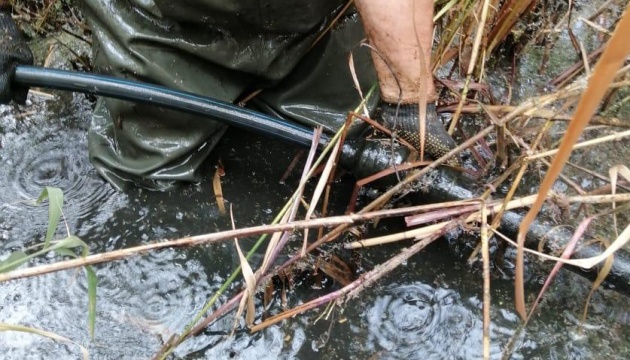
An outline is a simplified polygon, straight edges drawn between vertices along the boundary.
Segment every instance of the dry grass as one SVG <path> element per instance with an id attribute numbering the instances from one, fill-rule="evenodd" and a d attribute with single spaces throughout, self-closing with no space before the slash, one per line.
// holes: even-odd
<path id="1" fill-rule="evenodd" d="M 120 259 L 171 246 L 192 246 L 237 237 L 266 233 L 273 234 L 263 266 L 257 271 L 246 271 L 247 287 L 206 318 L 201 319 L 221 293 L 216 294 L 183 333 L 170 339 L 155 357 L 166 358 L 177 345 L 241 303 L 250 305 L 247 324 L 254 332 L 287 318 L 329 303 L 340 304 L 377 280 L 450 229 L 468 223 L 478 225 L 481 256 L 484 266 L 484 336 L 483 349 L 487 359 L 490 340 L 488 336 L 490 296 L 488 240 L 493 236 L 502 237 L 497 229 L 503 212 L 518 207 L 531 207 L 515 245 L 518 249 L 515 285 L 516 309 L 523 319 L 527 319 L 523 279 L 524 235 L 549 196 L 551 188 L 561 174 L 565 163 L 578 146 L 579 138 L 589 121 L 608 127 L 628 125 L 628 121 L 613 118 L 606 107 L 600 108 L 600 104 L 613 104 L 612 99 L 628 90 L 630 66 L 626 66 L 630 44 L 622 38 L 630 32 L 630 15 L 606 10 L 614 0 L 597 9 L 589 18 L 606 17 L 607 28 L 596 29 L 607 46 L 587 52 L 579 39 L 571 30 L 573 8 L 560 6 L 554 1 L 469 0 L 442 2 L 436 26 L 441 39 L 434 54 L 434 73 L 447 74 L 446 79 L 441 75 L 443 109 L 454 112 L 450 132 L 458 128 L 462 114 L 477 113 L 485 122 L 473 135 L 464 136 L 461 146 L 422 169 L 410 172 L 404 180 L 352 215 L 312 218 L 325 190 L 327 199 L 334 172 L 336 154 L 343 141 L 344 131 L 338 133 L 328 150 L 316 162 L 312 150 L 296 194 L 277 218 L 279 224 L 198 236 L 94 255 L 84 259 L 43 266 L 0 275 L 1 281 Z M 364 247 L 370 244 L 409 238 L 416 242 L 391 259 L 338 290 L 255 325 L 251 321 L 251 299 L 258 288 L 276 274 L 285 272 L 325 245 L 334 241 L 360 223 L 393 216 L 405 216 L 423 212 L 423 218 L 414 217 L 412 224 L 426 223 L 423 227 L 369 242 L 364 241 L 346 247 Z M 479 198 L 453 203 L 414 208 L 383 210 L 390 200 L 408 189 L 410 185 L 454 155 L 463 151 L 472 153 L 473 166 L 487 171 L 495 166 L 504 166 L 504 174 L 491 181 L 491 189 L 506 184 L 511 188 L 503 200 L 490 200 L 490 189 Z M 511 90 L 515 75 L 504 83 L 507 90 L 503 98 L 495 100 L 488 78 L 489 66 L 503 66 L 517 58 L 528 45 L 535 44 L 545 49 L 538 69 L 545 71 L 551 52 L 563 31 L 570 35 L 577 62 L 555 77 L 550 91 L 516 101 Z M 569 247 L 560 257 L 531 252 L 536 256 L 557 262 L 546 287 L 561 264 L 590 267 L 609 263 L 611 254 L 630 239 L 629 227 L 623 224 L 618 230 L 615 203 L 629 200 L 616 184 L 622 177 L 630 182 L 630 170 L 620 165 L 606 177 L 611 182 L 610 195 L 595 199 L 598 204 L 612 203 L 612 209 L 603 211 L 594 208 L 595 215 L 585 218 L 583 225 L 576 233 L 574 246 L 587 231 L 588 225 L 595 217 L 614 216 L 616 237 L 608 242 L 608 251 L 594 259 L 571 260 Z M 295 229 L 321 228 L 315 241 L 309 243 L 307 234 L 302 249 L 283 265 L 273 268 L 271 264 Z M 27 8 L 21 1 L 16 7 L 19 16 L 36 18 L 34 32 L 47 29 L 40 20 L 51 21 L 51 6 L 59 6 L 57 1 L 41 1 Z M 539 165 L 545 174 L 538 193 L 526 198 L 517 198 L 517 186 L 526 174 Z M 295 220 L 303 201 L 304 186 L 321 163 L 327 163 L 301 222 Z M 552 149 L 547 148 L 553 125 L 559 120 L 569 122 L 562 141 Z M 489 158 L 481 156 L 478 148 L 494 148 L 494 154 Z M 597 289 L 608 269 L 604 266 L 592 290 Z M 609 142 L 629 134 L 623 132 L 602 141 Z M 543 163 L 540 158 L 554 156 L 552 163 Z M 238 250 L 244 267 L 248 267 L 246 259 Z M 581 202 L 593 201 L 593 198 L 579 197 Z M 617 6 L 626 6 L 621 0 Z"/>
<path id="2" fill-rule="evenodd" d="M 80 12 L 76 10 L 76 6 L 72 0 L 12 0 L 15 20 L 21 28 L 29 37 L 46 36 L 57 33 L 64 28 L 79 28 L 85 31 L 89 31 L 84 24 Z"/>

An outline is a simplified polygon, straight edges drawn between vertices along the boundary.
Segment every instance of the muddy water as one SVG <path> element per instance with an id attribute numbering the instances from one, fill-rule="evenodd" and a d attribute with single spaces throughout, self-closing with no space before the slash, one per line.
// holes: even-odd
<path id="1" fill-rule="evenodd" d="M 210 176 L 219 157 L 227 170 L 223 180 L 225 197 L 234 208 L 237 225 L 244 226 L 269 222 L 297 184 L 297 174 L 282 184 L 278 181 L 297 148 L 234 130 L 228 133 L 206 165 L 203 181 L 159 193 L 137 188 L 119 194 L 99 178 L 87 159 L 86 129 L 90 118 L 90 104 L 82 97 L 59 93 L 53 102 L 34 97 L 22 108 L 1 107 L 0 227 L 2 240 L 0 252 L 5 257 L 10 251 L 41 242 L 46 229 L 47 207 L 32 204 L 44 185 L 61 187 L 66 197 L 64 215 L 68 230 L 85 240 L 93 253 L 123 248 L 160 239 L 225 230 L 231 226 L 214 206 Z M 320 313 L 312 312 L 253 335 L 241 330 L 231 338 L 227 337 L 234 320 L 229 315 L 212 325 L 206 333 L 183 344 L 176 352 L 177 357 L 195 359 L 349 358 L 353 359 L 382 358 L 462 359 L 479 358 L 481 351 L 481 278 L 478 270 L 452 255 L 453 246 L 441 243 L 420 254 L 358 298 L 350 300 L 330 318 L 314 322 Z M 187 249 L 167 250 L 95 267 L 99 280 L 95 342 L 91 342 L 87 333 L 87 290 L 83 271 L 68 271 L 0 284 L 0 321 L 43 329 L 57 333 L 87 347 L 93 359 L 148 359 L 171 334 L 181 331 L 237 264 L 232 243 L 227 244 Z M 617 358 L 628 357 L 628 300 L 606 291 L 597 294 L 583 333 L 577 332 L 577 323 L 588 288 L 581 278 L 562 272 L 559 285 L 547 297 L 540 316 L 536 318 L 521 339 L 514 358 Z M 0 345 L 6 359 L 75 359 L 80 355 L 76 346 L 24 333 L 1 332 Z M 509 266 L 496 273 L 493 281 L 492 352 L 496 359 L 519 323 L 513 309 Z M 339 287 L 329 281 L 323 290 L 299 278 L 288 294 L 291 307 Z M 402 244 L 360 251 L 359 271 L 369 269 L 398 252 Z M 349 177 L 340 182 L 335 196 L 338 212 L 342 209 L 353 180 Z M 374 231 L 375 235 L 401 228 L 397 221 L 387 221 Z M 528 281 L 530 292 L 539 288 L 542 277 L 533 271 Z M 59 260 L 51 256 L 33 262 L 44 263 Z M 277 298 L 271 311 L 276 313 L 280 306 Z M 60 225 L 58 235 L 63 236 L 67 229 Z"/>
<path id="2" fill-rule="evenodd" d="M 52 100 L 33 95 L 24 107 L 0 106 L 0 257 L 42 241 L 46 230 L 47 207 L 33 204 L 44 186 L 61 187 L 66 198 L 64 209 L 65 222 L 58 230 L 58 238 L 69 232 L 87 241 L 93 254 L 160 240 L 229 229 L 229 220 L 219 214 L 213 199 L 210 177 L 219 158 L 225 166 L 224 197 L 234 208 L 235 221 L 241 227 L 271 222 L 298 182 L 295 173 L 284 183 L 278 182 L 297 149 L 293 146 L 230 129 L 205 166 L 201 182 L 159 192 L 136 188 L 117 193 L 96 174 L 87 158 L 87 133 L 92 105 L 82 96 L 55 92 Z M 322 311 L 311 312 L 252 335 L 240 327 L 233 337 L 228 337 L 234 321 L 230 314 L 216 322 L 203 334 L 182 344 L 174 355 L 185 359 L 480 359 L 482 342 L 481 275 L 478 265 L 469 266 L 459 255 L 470 251 L 457 239 L 437 243 L 412 259 L 357 298 L 348 300 L 327 318 L 317 320 Z M 166 250 L 94 267 L 98 277 L 96 340 L 91 341 L 88 335 L 86 279 L 82 270 L 62 272 L 0 284 L 0 322 L 50 330 L 88 348 L 92 359 L 149 359 L 172 334 L 179 333 L 238 265 L 232 242 L 213 246 Z M 546 295 L 539 313 L 518 340 L 514 359 L 624 359 L 630 357 L 630 300 L 613 292 L 600 289 L 594 296 L 585 325 L 580 332 L 578 326 L 590 285 L 570 272 L 561 271 L 554 287 Z M 510 263 L 492 272 L 491 357 L 498 358 L 519 324 L 513 308 L 512 268 Z M 0 332 L 2 359 L 77 359 L 81 354 L 75 345 L 24 333 Z M 538 75 L 540 48 L 527 52 L 529 58 L 519 70 L 520 78 L 529 80 L 516 84 L 522 97 L 543 92 L 547 79 Z M 288 306 L 296 306 L 340 287 L 329 279 L 322 287 L 307 278 L 297 278 L 287 294 Z M 367 271 L 397 253 L 405 244 L 394 244 L 357 252 L 357 272 Z M 531 297 L 539 290 L 549 267 L 532 263 L 526 286 Z M 353 179 L 348 176 L 335 185 L 334 206 L 337 214 L 343 211 Z M 373 236 L 402 229 L 398 221 L 381 221 Z M 276 294 L 270 313 L 280 312 L 280 300 Z M 60 260 L 50 255 L 31 264 L 49 263 Z M 601 155 L 591 151 L 588 159 L 610 158 L 605 150 Z M 562 70 L 572 59 L 550 65 Z M 253 245 L 254 238 L 242 241 L 244 248 Z M 240 282 L 229 289 L 230 295 L 240 289 Z M 340 253 L 347 259 L 354 254 Z M 218 305 L 229 299 L 224 295 Z"/>

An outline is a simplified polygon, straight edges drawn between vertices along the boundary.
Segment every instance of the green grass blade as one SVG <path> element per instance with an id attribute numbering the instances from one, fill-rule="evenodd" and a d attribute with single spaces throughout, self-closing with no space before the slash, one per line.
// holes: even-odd
<path id="1" fill-rule="evenodd" d="M 3 261 L 0 262 L 0 272 L 5 272 L 10 271 L 18 267 L 30 259 L 24 251 L 16 251 L 11 253 L 9 257 Z"/>
<path id="2" fill-rule="evenodd" d="M 59 249 L 69 249 L 78 247 L 82 247 L 82 256 L 87 256 L 89 249 L 86 243 L 76 236 L 71 235 L 53 244 L 48 250 L 53 250 L 57 251 Z"/>
<path id="3" fill-rule="evenodd" d="M 77 258 L 77 255 L 72 250 L 65 248 L 60 248 L 53 251 L 62 257 L 64 256 L 73 258 Z"/>
<path id="4" fill-rule="evenodd" d="M 31 259 L 45 253 L 49 250 L 42 250 L 31 254 L 26 254 L 21 251 L 17 251 L 18 255 L 13 255 L 17 253 L 11 254 L 8 259 L 0 263 L 0 273 L 8 271 L 16 268 Z"/>
<path id="5" fill-rule="evenodd" d="M 85 268 L 87 274 L 88 296 L 88 319 L 90 339 L 94 340 L 95 325 L 96 315 L 96 294 L 98 279 L 92 267 L 87 265 Z"/>
<path id="6" fill-rule="evenodd" d="M 83 258 L 89 254 L 89 248 L 86 243 L 76 236 L 71 235 L 50 245 L 61 218 L 64 199 L 62 189 L 51 187 L 45 187 L 36 201 L 37 205 L 46 199 L 49 199 L 48 226 L 43 248 L 40 250 L 30 254 L 23 251 L 16 251 L 10 254 L 8 258 L 0 262 L 0 273 L 12 270 L 18 267 L 33 258 L 44 254 L 50 251 L 53 251 L 60 256 L 65 256 L 75 258 L 79 257 L 72 249 L 80 246 Z M 96 274 L 91 266 L 85 267 L 87 277 L 88 293 L 88 316 L 89 332 L 91 339 L 94 339 L 96 312 L 96 289 L 98 281 Z M 72 342 L 70 340 L 53 333 L 21 326 L 0 323 L 0 331 L 19 331 L 32 333 L 48 337 L 55 340 Z M 88 358 L 87 349 L 77 344 L 81 349 L 84 358 Z"/>
<path id="7" fill-rule="evenodd" d="M 63 251 L 59 254 L 70 256 L 69 252 L 65 252 L 61 249 L 69 249 L 78 247 L 82 248 L 83 256 L 86 256 L 88 252 L 88 247 L 82 240 L 75 236 L 70 236 L 55 243 L 51 246 L 38 251 L 31 254 L 27 254 L 22 251 L 18 251 L 11 254 L 8 259 L 0 262 L 0 273 L 14 269 L 32 258 L 42 255 L 50 251 Z"/>
<path id="8" fill-rule="evenodd" d="M 61 217 L 63 204 L 63 193 L 61 189 L 53 187 L 45 187 L 36 202 L 38 204 L 47 198 L 49 201 L 49 212 L 47 233 L 46 234 L 44 248 L 48 247 L 53 237 L 58 225 L 59 221 Z"/>
<path id="9" fill-rule="evenodd" d="M 96 293 L 98 281 L 96 274 L 91 266 L 85 266 L 86 273 L 87 277 L 88 295 L 88 323 L 90 337 L 93 341 L 94 337 L 96 314 Z M 61 256 L 66 256 L 74 258 L 79 258 L 74 252 L 67 248 L 59 248 L 54 251 Z"/>

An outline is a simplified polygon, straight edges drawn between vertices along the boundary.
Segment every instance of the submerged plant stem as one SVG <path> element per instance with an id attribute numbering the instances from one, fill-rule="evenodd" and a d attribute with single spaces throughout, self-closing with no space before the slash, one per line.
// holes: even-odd
<path id="1" fill-rule="evenodd" d="M 442 235 L 440 233 L 427 239 L 417 242 L 408 248 L 404 249 L 400 253 L 384 263 L 377 266 L 372 270 L 366 273 L 350 284 L 338 290 L 304 304 L 272 317 L 261 323 L 251 328 L 251 332 L 256 332 L 281 321 L 288 318 L 298 315 L 332 301 L 340 299 L 345 296 L 350 299 L 357 294 L 363 289 L 372 285 L 379 279 L 423 249 Z"/>

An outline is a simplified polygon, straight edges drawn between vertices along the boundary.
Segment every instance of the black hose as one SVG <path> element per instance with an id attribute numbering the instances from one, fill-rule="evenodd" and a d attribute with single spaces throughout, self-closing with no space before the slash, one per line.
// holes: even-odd
<path id="1" fill-rule="evenodd" d="M 418 202 L 430 203 L 436 201 L 452 201 L 478 198 L 477 194 L 471 190 L 476 186 L 463 175 L 447 168 L 443 168 L 433 172 L 431 181 L 426 183 L 425 192 L 417 193 Z M 543 251 L 549 254 L 557 254 L 567 246 L 573 235 L 573 231 L 564 227 L 555 226 L 552 221 L 545 221 L 544 214 L 539 214 L 535 222 L 529 226 L 525 242 L 525 246 L 531 249 L 538 250 L 541 241 L 545 241 Z M 630 253 L 625 249 L 620 249 L 615 252 L 614 259 L 608 275 L 603 282 L 603 286 L 614 290 L 630 297 Z M 504 212 L 501 221 L 500 230 L 506 235 L 516 239 L 521 224 L 525 215 L 526 210 L 513 210 Z M 600 255 L 604 251 L 599 244 L 589 243 L 580 246 L 572 255 L 572 259 L 584 259 Z M 578 274 L 591 280 L 595 280 L 602 265 L 590 269 L 584 269 L 574 266 L 565 265 L 566 268 Z"/>
<path id="2" fill-rule="evenodd" d="M 18 66 L 12 81 L 26 87 L 38 87 L 84 93 L 149 104 L 202 116 L 247 130 L 253 131 L 298 144 L 310 146 L 313 134 L 313 129 L 254 111 L 239 107 L 233 104 L 186 92 L 146 83 L 102 75 L 30 66 Z M 328 137 L 322 137 L 321 144 L 328 143 Z"/>
<path id="3" fill-rule="evenodd" d="M 477 198 L 486 188 L 481 188 L 479 184 L 463 174 L 452 170 L 447 167 L 441 167 L 430 172 L 416 185 L 410 187 L 417 190 L 408 194 L 412 203 L 417 204 L 467 200 Z M 392 156 L 391 148 L 369 140 L 359 147 L 346 144 L 343 150 L 343 155 L 340 159 L 340 165 L 351 171 L 359 178 L 364 178 L 391 166 Z M 541 213 L 528 229 L 524 246 L 538 251 L 540 242 L 544 239 L 544 246 L 543 251 L 549 254 L 557 254 L 565 248 L 573 236 L 573 231 L 563 226 L 556 226 Z M 625 249 L 620 249 L 615 252 L 613 263 L 608 275 L 602 285 L 630 297 L 630 252 Z M 520 225 L 526 213 L 522 208 L 504 212 L 501 221 L 500 229 L 505 235 L 515 239 L 518 234 Z M 584 259 L 600 255 L 603 251 L 600 245 L 595 243 L 589 243 L 579 246 L 572 256 L 573 259 Z M 595 280 L 602 265 L 588 270 L 573 266 L 565 265 L 566 268 L 590 280 Z M 369 185 L 385 188 L 396 185 L 399 181 L 396 176 L 391 175 Z M 395 163 L 399 164 L 409 156 L 407 149 L 400 147 L 396 153 Z"/>

